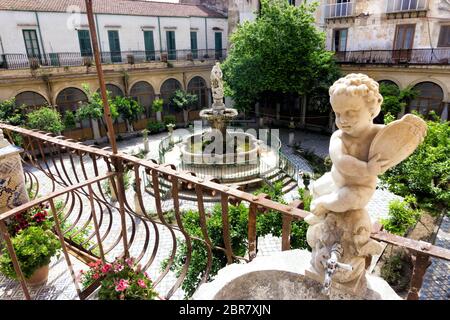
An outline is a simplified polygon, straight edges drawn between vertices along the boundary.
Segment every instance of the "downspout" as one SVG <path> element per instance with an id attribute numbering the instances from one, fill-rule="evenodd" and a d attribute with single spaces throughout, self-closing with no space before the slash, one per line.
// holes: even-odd
<path id="1" fill-rule="evenodd" d="M 158 29 L 159 35 L 160 51 L 160 56 L 162 53 L 162 42 L 161 31 L 160 22 L 160 18 L 158 15 Z"/>
<path id="2" fill-rule="evenodd" d="M 102 58 L 101 60 L 103 60 L 102 54 L 103 51 L 102 44 L 100 36 L 99 27 L 98 19 L 98 15 L 96 13 L 95 16 L 95 21 L 97 32 L 97 36 L 100 49 L 100 55 Z M 91 41 L 92 43 L 92 39 L 91 37 Z"/>
<path id="3" fill-rule="evenodd" d="M 44 57 L 46 56 L 45 47 L 42 36 L 41 27 L 40 29 L 40 24 L 39 20 L 38 13 L 39 12 L 35 11 L 35 15 L 38 29 L 39 33 L 39 36 L 41 44 Z"/>
<path id="4" fill-rule="evenodd" d="M 206 47 L 206 53 L 207 55 L 208 47 L 208 43 L 207 28 L 207 19 L 205 16 L 205 31 Z"/>

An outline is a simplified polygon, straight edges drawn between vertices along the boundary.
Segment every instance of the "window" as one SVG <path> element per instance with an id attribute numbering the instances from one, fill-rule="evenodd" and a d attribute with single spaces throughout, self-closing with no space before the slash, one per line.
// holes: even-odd
<path id="1" fill-rule="evenodd" d="M 144 40 L 145 50 L 146 60 L 149 61 L 151 60 L 155 60 L 155 51 L 154 42 L 153 31 L 144 31 Z"/>
<path id="2" fill-rule="evenodd" d="M 90 35 L 89 30 L 78 30 L 78 35 L 80 47 L 81 56 L 92 56 L 92 51 Z"/>
<path id="3" fill-rule="evenodd" d="M 444 25 L 446 26 L 441 26 L 440 31 L 438 45 L 438 47 L 450 47 L 450 25 Z"/>
<path id="4" fill-rule="evenodd" d="M 335 29 L 333 32 L 333 51 L 338 52 L 342 51 L 346 51 L 347 37 L 348 33 L 348 29 Z"/>
<path id="5" fill-rule="evenodd" d="M 222 56 L 222 32 L 215 32 L 215 51 L 216 59 L 220 59 Z"/>
<path id="6" fill-rule="evenodd" d="M 295 6 L 296 1 L 294 0 L 288 0 L 288 3 L 291 5 Z"/>
<path id="7" fill-rule="evenodd" d="M 108 35 L 110 48 L 111 58 L 111 62 L 122 62 L 119 35 L 118 31 L 113 30 L 115 31 L 110 30 L 109 32 L 108 30 Z"/>
<path id="8" fill-rule="evenodd" d="M 415 25 L 408 24 L 406 25 L 397 25 L 396 32 L 396 34 L 394 42 L 394 50 L 411 49 L 412 49 L 414 40 L 415 26 Z"/>
<path id="9" fill-rule="evenodd" d="M 35 57 L 40 58 L 40 51 L 36 30 L 23 30 L 23 34 L 26 48 L 27 54 L 29 58 Z"/>
<path id="10" fill-rule="evenodd" d="M 176 60 L 176 48 L 175 35 L 175 31 L 166 31 L 166 39 L 167 43 L 168 59 L 171 60 Z"/>
<path id="11" fill-rule="evenodd" d="M 197 32 L 192 32 L 191 30 L 190 34 L 191 46 L 191 50 L 193 58 L 193 59 L 197 59 L 198 58 L 198 54 L 197 37 Z"/>

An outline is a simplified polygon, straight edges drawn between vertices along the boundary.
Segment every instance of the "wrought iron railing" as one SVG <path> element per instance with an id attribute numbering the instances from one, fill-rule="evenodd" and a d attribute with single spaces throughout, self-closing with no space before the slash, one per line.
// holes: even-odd
<path id="1" fill-rule="evenodd" d="M 218 50 L 212 49 L 199 49 L 194 51 L 187 49 L 185 50 L 175 50 L 170 52 L 164 51 L 130 51 L 108 52 L 101 52 L 100 57 L 102 63 L 107 64 L 132 64 L 158 62 L 183 61 L 222 60 L 226 58 L 227 54 L 227 49 Z M 94 59 L 92 54 L 76 52 L 62 52 L 58 53 L 53 53 L 41 54 L 31 57 L 26 54 L 10 54 L 8 53 L 0 55 L 0 69 L 23 69 L 27 68 L 36 69 L 40 67 L 65 67 L 84 66 L 89 67 L 94 65 Z"/>
<path id="2" fill-rule="evenodd" d="M 430 49 L 410 49 L 388 50 L 369 50 L 347 51 L 335 52 L 335 58 L 338 63 L 357 64 L 381 64 L 396 65 L 400 64 L 421 65 L 448 65 L 450 61 L 450 48 L 434 48 Z"/>
<path id="3" fill-rule="evenodd" d="M 295 220 L 302 219 L 309 213 L 301 209 L 302 203 L 297 201 L 287 205 L 272 201 L 264 194 L 257 196 L 207 179 L 195 177 L 188 173 L 176 170 L 175 166 L 158 164 L 154 161 L 144 160 L 122 153 L 114 154 L 107 150 L 85 145 L 75 141 L 0 123 L 1 128 L 10 142 L 17 141 L 18 136 L 22 137 L 23 157 L 27 185 L 36 190 L 33 185 L 39 184 L 49 189 L 39 198 L 0 215 L 0 228 L 26 299 L 33 298 L 26 284 L 6 226 L 8 219 L 17 213 L 23 212 L 40 203 L 49 203 L 55 222 L 54 231 L 59 237 L 67 264 L 80 299 L 86 299 L 101 283 L 96 282 L 87 288 L 79 288 L 71 260 L 73 251 L 87 260 L 101 259 L 111 262 L 115 257 L 132 256 L 153 276 L 155 289 L 165 291 L 159 293 L 166 299 L 171 298 L 185 280 L 192 260 L 192 241 L 199 241 L 205 246 L 207 261 L 199 284 L 205 283 L 211 273 L 213 255 L 216 249 L 224 253 L 228 264 L 238 261 L 252 261 L 257 252 L 257 242 L 256 221 L 259 214 L 272 210 L 282 215 L 282 250 L 290 250 L 291 223 Z M 375 229 L 371 238 L 408 249 L 416 255 L 409 297 L 416 300 L 430 256 L 450 261 L 450 251 L 430 244 L 400 237 Z M 248 206 L 248 230 L 247 239 L 248 251 L 245 257 L 236 255 L 231 244 L 229 213 L 229 204 L 242 203 Z M 201 236 L 189 234 L 185 228 L 182 217 L 183 210 L 178 197 L 179 191 L 187 186 L 196 192 L 195 207 L 199 213 Z M 223 246 L 216 246 L 211 241 L 206 222 L 209 217 L 204 204 L 204 197 L 210 194 L 218 195 L 220 201 L 222 218 Z M 164 177 L 170 182 L 172 198 L 163 204 L 171 205 L 176 222 L 168 222 L 164 215 L 159 178 Z M 186 254 L 181 271 L 174 279 L 167 276 L 175 262 L 176 252 L 182 242 L 186 244 Z M 68 233 L 68 229 L 87 232 L 88 237 L 85 242 L 74 246 Z M 125 190 L 124 172 L 130 172 L 133 179 L 134 190 Z M 102 182 L 110 180 L 111 193 L 117 195 L 117 201 L 109 200 Z M 153 180 L 153 196 L 149 195 L 143 183 L 144 178 Z M 162 280 L 170 282 L 167 291 L 161 287 Z M 162 271 L 160 257 L 168 257 Z M 161 240 L 162 233 L 168 237 L 163 247 Z M 66 225 L 66 229 L 61 228 L 62 220 Z M 57 213 L 59 209 L 64 213 L 60 217 Z M 56 205 L 57 201 L 63 202 L 61 206 Z M 134 196 L 134 204 L 129 200 Z"/>
<path id="4" fill-rule="evenodd" d="M 345 17 L 349 17 L 354 15 L 354 1 L 347 1 L 349 2 L 344 2 L 338 3 L 328 4 L 324 6 L 325 18 L 326 19 L 340 18 Z"/>

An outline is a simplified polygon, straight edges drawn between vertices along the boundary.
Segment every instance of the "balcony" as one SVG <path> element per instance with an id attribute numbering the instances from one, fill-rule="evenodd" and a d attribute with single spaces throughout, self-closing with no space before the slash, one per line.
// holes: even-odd
<path id="1" fill-rule="evenodd" d="M 449 65 L 450 57 L 450 48 L 435 48 L 433 49 L 412 49 L 390 50 L 371 50 L 349 51 L 335 52 L 335 58 L 338 63 L 347 64 L 373 64 L 396 65 L 400 65 L 404 64 L 409 65 Z"/>
<path id="2" fill-rule="evenodd" d="M 402 18 L 406 15 L 408 17 L 425 16 L 428 9 L 428 0 L 388 0 L 387 5 L 386 14 L 390 17 L 398 17 Z"/>
<path id="3" fill-rule="evenodd" d="M 324 11 L 326 20 L 333 19 L 346 18 L 353 17 L 354 15 L 354 8 L 355 6 L 353 0 L 348 2 L 337 3 L 325 5 Z"/>
<path id="4" fill-rule="evenodd" d="M 204 49 L 192 50 L 188 49 L 186 50 L 174 50 L 169 52 L 163 51 L 132 51 L 110 52 L 102 52 L 100 56 L 102 64 L 134 64 L 158 62 L 181 61 L 189 61 L 222 60 L 226 58 L 227 54 L 227 50 Z M 79 52 L 64 52 L 62 53 L 52 53 L 44 54 L 34 57 L 29 57 L 25 54 L 4 54 L 0 55 L 0 69 L 28 69 L 26 68 L 36 69 L 40 67 L 77 67 L 84 66 L 89 67 L 94 65 L 94 59 L 92 54 L 83 54 Z"/>

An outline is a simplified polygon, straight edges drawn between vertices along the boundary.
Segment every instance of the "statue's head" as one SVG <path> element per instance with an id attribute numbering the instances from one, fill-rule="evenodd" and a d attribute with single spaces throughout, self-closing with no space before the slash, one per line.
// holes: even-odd
<path id="1" fill-rule="evenodd" d="M 373 123 L 373 119 L 380 113 L 383 98 L 379 92 L 379 84 L 368 76 L 363 74 L 350 74 L 336 81 L 329 90 L 330 98 L 330 102 L 336 115 L 336 124 L 339 129 L 350 135 L 357 135 L 363 131 L 369 124 Z"/>

